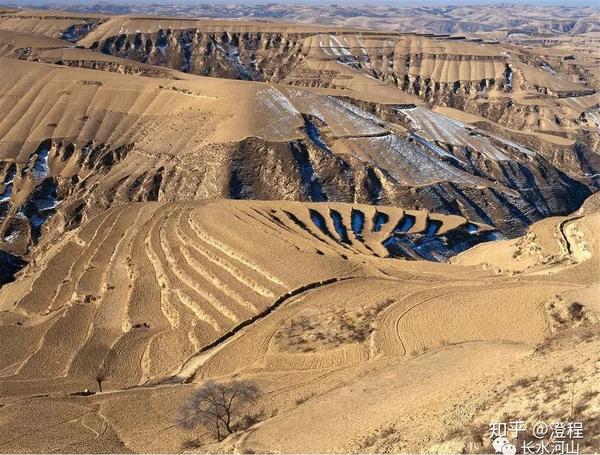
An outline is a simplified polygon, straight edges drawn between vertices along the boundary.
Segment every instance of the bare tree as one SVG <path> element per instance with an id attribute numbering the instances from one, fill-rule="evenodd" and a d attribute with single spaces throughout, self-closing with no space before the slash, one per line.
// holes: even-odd
<path id="1" fill-rule="evenodd" d="M 98 386 L 98 392 L 102 392 L 104 383 L 110 375 L 110 365 L 109 358 L 110 348 L 102 345 L 98 345 L 91 348 L 80 353 L 84 360 L 83 361 L 81 372 L 86 375 L 90 374 L 90 376 Z"/>
<path id="2" fill-rule="evenodd" d="M 105 380 L 107 378 L 108 374 L 103 364 L 93 371 L 94 374 L 94 378 L 97 384 L 98 384 L 99 392 L 102 392 L 102 384 Z"/>
<path id="3" fill-rule="evenodd" d="M 243 413 L 245 408 L 257 400 L 259 390 L 255 382 L 234 380 L 221 383 L 210 380 L 194 391 L 180 409 L 177 419 L 178 424 L 184 428 L 189 430 L 202 427 L 212 432 L 216 439 L 220 442 L 227 436 L 235 431 L 235 425 L 244 419 Z"/>

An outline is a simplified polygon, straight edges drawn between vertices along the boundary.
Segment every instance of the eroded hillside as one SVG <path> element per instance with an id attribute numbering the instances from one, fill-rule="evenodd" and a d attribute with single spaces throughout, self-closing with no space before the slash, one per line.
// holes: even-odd
<path id="1" fill-rule="evenodd" d="M 594 147 L 598 146 L 597 125 L 593 119 L 597 112 L 597 83 L 592 74 L 585 72 L 586 63 L 580 63 L 581 72 L 573 74 L 552 67 L 566 63 L 540 55 L 540 51 L 478 39 L 453 39 L 445 37 L 375 33 L 331 29 L 328 33 L 300 33 L 292 26 L 287 30 L 250 32 L 244 27 L 220 27 L 198 25 L 192 28 L 189 22 L 181 21 L 158 23 L 134 18 L 125 20 L 115 19 L 107 22 L 80 41 L 82 45 L 108 54 L 203 75 L 286 83 L 294 85 L 342 88 L 361 93 L 365 91 L 362 85 L 365 76 L 375 78 L 433 105 L 456 108 L 508 126 L 575 137 Z"/>

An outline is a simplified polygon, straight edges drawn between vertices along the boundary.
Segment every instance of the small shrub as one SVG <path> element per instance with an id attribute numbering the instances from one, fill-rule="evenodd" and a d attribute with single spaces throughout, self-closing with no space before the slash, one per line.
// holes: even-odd
<path id="1" fill-rule="evenodd" d="M 527 377 L 521 378 L 514 382 L 511 387 L 512 389 L 521 388 L 526 388 L 530 386 L 538 380 L 538 376 L 530 376 L 532 377 Z"/>
<path id="2" fill-rule="evenodd" d="M 203 446 L 199 439 L 193 438 L 185 440 L 182 444 L 182 450 L 190 450 L 197 449 Z"/>

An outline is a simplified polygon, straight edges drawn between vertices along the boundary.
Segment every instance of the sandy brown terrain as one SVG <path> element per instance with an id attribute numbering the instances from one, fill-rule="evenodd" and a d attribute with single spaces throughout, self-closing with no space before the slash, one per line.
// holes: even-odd
<path id="1" fill-rule="evenodd" d="M 380 243 L 411 215 L 415 221 L 405 232 L 423 232 L 433 220 L 440 220 L 439 237 L 465 228 L 465 220 L 380 208 L 390 219 L 376 232 L 372 207 L 341 204 L 221 202 L 207 204 L 130 204 L 106 212 L 47 249 L 16 281 L 2 288 L 2 337 L 8 349 L 2 356 L 2 451 L 179 451 L 192 436 L 174 426 L 175 409 L 190 389 L 207 378 L 235 377 L 259 381 L 263 390 L 254 410 L 264 416 L 256 426 L 205 450 L 272 451 L 294 452 L 434 450 L 438 443 L 452 451 L 476 442 L 460 429 L 476 428 L 503 412 L 517 412 L 526 419 L 538 415 L 565 417 L 569 412 L 560 389 L 548 389 L 542 381 L 558 381 L 565 366 L 566 386 L 574 385 L 578 402 L 588 396 L 577 416 L 592 425 L 598 408 L 596 355 L 598 351 L 598 212 L 537 223 L 526 236 L 506 246 L 501 242 L 486 243 L 459 256 L 451 265 L 388 258 Z M 73 396 L 85 389 L 95 390 L 94 370 L 102 365 L 110 371 L 101 394 Z M 351 210 L 366 214 L 361 236 L 350 227 Z M 337 232 L 331 214 L 339 213 L 346 230 Z M 534 377 L 523 391 L 515 384 L 521 377 Z M 231 334 L 208 350 L 201 349 L 226 333 Z M 260 315 L 252 324 L 237 330 L 243 320 Z M 532 400 L 541 401 L 536 412 L 526 404 Z M 587 440 L 589 450 L 597 446 L 593 436 Z M 22 419 L 23 413 L 37 415 L 37 419 Z M 416 417 L 429 424 L 414 427 Z M 581 313 L 571 310 L 581 304 Z"/>
<path id="2" fill-rule="evenodd" d="M 331 22 L 251 19 L 240 9 L 237 20 L 109 14 L 101 11 L 62 12 L 5 8 L 0 18 L 0 453 L 208 452 L 213 453 L 493 453 L 488 424 L 498 421 L 579 421 L 584 425 L 581 452 L 600 452 L 600 248 L 598 51 L 593 9 L 573 9 L 563 21 L 549 21 L 533 8 L 512 31 L 486 8 L 422 12 L 414 34 L 388 27 L 394 13 L 375 30 L 363 16 Z M 218 441 L 206 427 L 187 431 L 176 417 L 190 395 L 211 380 L 223 383 L 232 379 L 257 384 L 258 398 L 237 411 L 232 433 Z M 444 13 L 450 32 L 434 17 Z M 467 38 L 444 35 L 464 31 Z"/>

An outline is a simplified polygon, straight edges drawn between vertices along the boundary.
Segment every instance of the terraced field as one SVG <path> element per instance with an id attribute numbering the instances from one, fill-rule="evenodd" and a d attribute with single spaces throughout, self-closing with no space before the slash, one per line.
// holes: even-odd
<path id="1" fill-rule="evenodd" d="M 248 320 L 276 305 L 283 296 L 325 281 L 348 278 L 353 270 L 365 269 L 364 258 L 397 256 L 412 258 L 427 256 L 445 258 L 493 235 L 488 227 L 469 223 L 459 217 L 437 217 L 421 212 L 357 205 L 337 204 L 304 206 L 296 203 L 245 203 L 225 202 L 218 204 L 137 204 L 123 206 L 107 211 L 50 249 L 13 292 L 10 285 L 3 290 L 6 308 L 14 307 L 6 337 L 23 336 L 31 340 L 16 357 L 5 357 L 1 366 L 4 375 L 29 378 L 68 377 L 87 378 L 91 371 L 109 368 L 115 385 L 121 387 L 142 383 L 168 375 L 195 353 Z M 291 272 L 285 259 L 291 255 L 307 267 Z M 451 236 L 464 238 L 463 245 L 447 239 Z M 67 339 L 61 339 L 66 329 L 73 331 Z M 24 287 L 30 289 L 20 296 Z"/>
<path id="2" fill-rule="evenodd" d="M 596 284 L 597 262 L 574 251 L 596 252 L 597 213 L 557 224 L 566 232 L 566 243 L 555 246 L 555 240 L 529 239 L 541 245 L 540 256 L 553 260 L 526 261 L 526 272 L 508 273 L 474 264 L 503 256 L 492 252 L 495 243 L 469 250 L 458 258 L 459 265 L 422 261 L 456 255 L 464 238 L 463 250 L 495 233 L 488 227 L 459 218 L 359 204 L 223 201 L 208 203 L 138 203 L 112 208 L 46 249 L 16 282 L 4 286 L 0 292 L 0 337 L 6 347 L 0 363 L 0 389 L 6 400 L 0 414 L 13 422 L 23 406 L 35 413 L 40 399 L 61 402 L 71 412 L 88 409 L 74 427 L 57 427 L 70 441 L 75 433 L 96 434 L 88 443 L 113 450 L 174 450 L 185 435 L 180 429 L 149 445 L 130 436 L 130 427 L 120 420 L 120 404 L 135 397 L 154 407 L 168 389 L 179 396 L 190 382 L 233 375 L 258 379 L 266 389 L 260 405 L 283 412 L 235 444 L 267 450 L 323 450 L 340 449 L 365 434 L 364 422 L 377 423 L 376 407 L 367 412 L 365 420 L 335 424 L 340 436 L 333 439 L 315 437 L 319 430 L 302 412 L 321 413 L 310 403 L 331 399 L 335 383 L 352 383 L 369 374 L 377 381 L 395 370 L 400 385 L 410 378 L 398 372 L 422 362 L 438 362 L 436 352 L 448 352 L 448 358 L 485 355 L 504 356 L 513 362 L 555 330 L 546 305 L 557 296 L 581 296 Z M 284 446 L 271 440 L 272 427 L 281 428 L 282 417 L 298 423 Z M 2 450 L 18 450 L 25 436 L 0 440 Z M 482 362 L 470 375 L 501 372 Z M 164 417 L 150 413 L 148 426 L 162 425 Z M 73 397 L 87 389 L 97 392 L 86 399 Z M 101 394 L 95 381 L 99 371 L 104 372 Z M 49 439 L 43 449 L 58 448 Z M 518 250 L 536 251 L 516 243 Z M 577 222 L 577 230 L 565 227 Z"/>

